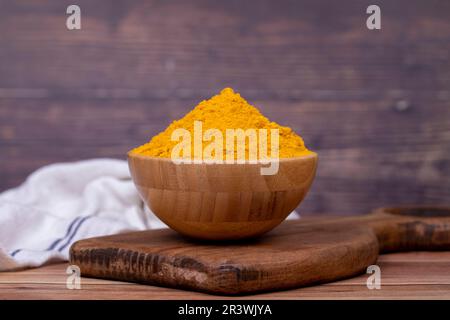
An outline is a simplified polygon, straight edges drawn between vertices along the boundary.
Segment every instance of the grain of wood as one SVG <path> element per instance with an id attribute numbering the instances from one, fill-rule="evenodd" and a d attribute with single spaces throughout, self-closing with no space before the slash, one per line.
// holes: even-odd
<path id="1" fill-rule="evenodd" d="M 330 219 L 326 217 L 296 221 L 287 221 L 271 232 L 259 238 L 234 242 L 206 242 L 192 241 L 181 237 L 171 230 L 153 230 L 81 240 L 73 244 L 70 250 L 70 263 L 79 266 L 82 275 L 110 279 L 121 280 L 186 289 L 222 295 L 239 295 L 286 289 L 339 280 L 362 273 L 377 260 L 379 253 L 420 250 L 450 250 L 450 208 L 410 207 L 380 208 L 375 213 L 364 216 Z"/>
<path id="2" fill-rule="evenodd" d="M 384 299 L 450 299 L 450 275 L 448 271 L 450 263 L 450 252 L 410 252 L 381 255 L 377 263 L 381 266 L 382 276 L 382 290 L 370 290 L 366 288 L 367 275 L 363 274 L 357 277 L 327 284 L 299 289 L 232 298 L 245 300 L 252 299 Z M 23 271 L 0 273 L 0 299 L 230 299 L 226 297 L 220 297 L 201 293 L 108 280 L 81 278 L 81 290 L 70 290 L 66 288 L 66 272 L 67 264 L 61 263 Z"/>
<path id="3" fill-rule="evenodd" d="M 70 1 L 14 1 L 0 0 L 0 23 L 0 190 L 18 185 L 32 171 L 45 164 L 95 157 L 116 157 L 124 159 L 127 151 L 144 142 L 195 106 L 198 101 L 210 96 L 226 86 L 232 86 L 274 120 L 292 127 L 302 135 L 310 148 L 320 154 L 321 162 L 313 189 L 300 208 L 306 213 L 366 213 L 375 207 L 396 203 L 446 204 L 450 198 L 450 162 L 448 150 L 450 143 L 450 93 L 448 86 L 450 75 L 449 55 L 450 49 L 450 4 L 447 0 L 427 1 L 377 1 L 383 12 L 382 31 L 370 31 L 365 27 L 366 9 L 370 1 L 350 0 L 339 4 L 332 0 L 320 1 L 260 0 L 257 5 L 236 0 L 169 1 L 79 1 L 83 16 L 83 30 L 71 32 L 65 29 L 65 10 Z"/>
<path id="4" fill-rule="evenodd" d="M 305 197 L 314 179 L 318 161 L 317 154 L 313 153 L 295 158 L 281 159 L 275 164 L 248 163 L 244 164 L 226 163 L 219 164 L 193 163 L 174 164 L 171 159 L 150 157 L 129 152 L 128 161 L 133 181 L 141 197 L 154 214 L 173 229 L 185 235 L 201 239 L 218 240 L 234 240 L 254 237 L 269 231 L 284 221 Z M 277 173 L 263 176 L 262 170 L 267 170 L 269 166 Z"/>

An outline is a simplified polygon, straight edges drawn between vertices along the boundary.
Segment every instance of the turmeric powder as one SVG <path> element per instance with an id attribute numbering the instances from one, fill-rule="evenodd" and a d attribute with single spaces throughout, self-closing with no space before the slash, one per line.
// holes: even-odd
<path id="1" fill-rule="evenodd" d="M 178 143 L 178 141 L 172 141 L 172 133 L 177 129 L 182 128 L 194 133 L 194 121 L 201 121 L 204 130 L 213 129 L 219 129 L 224 136 L 227 129 L 278 129 L 279 135 L 279 158 L 286 158 L 302 156 L 311 153 L 305 146 L 302 138 L 294 132 L 291 128 L 283 126 L 271 121 L 261 114 L 258 109 L 248 103 L 239 93 L 235 93 L 231 88 L 225 88 L 219 94 L 214 96 L 210 99 L 201 102 L 181 119 L 173 122 L 162 132 L 152 138 L 151 141 L 132 150 L 132 153 L 155 157 L 170 158 L 172 150 Z M 271 151 L 271 143 L 267 147 L 269 155 Z M 224 146 L 223 154 L 227 153 Z M 246 147 L 247 157 L 248 159 L 248 148 Z"/>

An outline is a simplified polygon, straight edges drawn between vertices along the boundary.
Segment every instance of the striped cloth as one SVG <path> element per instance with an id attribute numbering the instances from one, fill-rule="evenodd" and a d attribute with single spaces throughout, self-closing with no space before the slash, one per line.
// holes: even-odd
<path id="1" fill-rule="evenodd" d="M 166 227 L 142 203 L 130 178 L 128 167 L 126 161 L 111 159 L 96 159 L 69 163 L 51 164 L 32 173 L 25 182 L 17 188 L 0 193 L 0 271 L 39 266 L 49 262 L 67 260 L 70 246 L 73 242 L 84 238 L 130 231 Z"/>

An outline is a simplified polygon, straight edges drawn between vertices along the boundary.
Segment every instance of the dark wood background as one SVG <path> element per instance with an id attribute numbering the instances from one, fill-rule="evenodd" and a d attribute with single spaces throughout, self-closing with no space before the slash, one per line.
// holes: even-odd
<path id="1" fill-rule="evenodd" d="M 191 109 L 200 100 L 210 96 L 226 86 L 233 87 L 275 121 L 292 127 L 304 137 L 308 147 L 320 154 L 320 162 L 317 179 L 301 210 L 312 213 L 364 213 L 378 206 L 412 203 L 449 204 L 450 194 L 450 1 L 375 1 L 382 8 L 382 31 L 370 31 L 365 27 L 366 8 L 373 1 L 239 0 L 215 1 L 209 0 L 97 1 L 6 1 L 0 0 L 0 191 L 18 185 L 33 170 L 49 163 L 97 157 L 125 158 L 126 151 L 143 142 Z M 82 31 L 68 31 L 65 26 L 66 7 L 74 2 L 81 6 L 82 14 Z"/>

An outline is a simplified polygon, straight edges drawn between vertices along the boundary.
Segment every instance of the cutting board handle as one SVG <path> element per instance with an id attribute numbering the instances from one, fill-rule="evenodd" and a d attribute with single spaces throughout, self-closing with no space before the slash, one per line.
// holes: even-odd
<path id="1" fill-rule="evenodd" d="M 423 251 L 446 250 L 450 250 L 450 207 L 416 206 L 406 206 L 402 207 L 393 207 L 379 208 L 375 210 L 370 214 L 357 219 L 359 223 L 366 224 L 373 228 L 379 240 L 380 252 L 415 251 L 419 250 Z"/>

